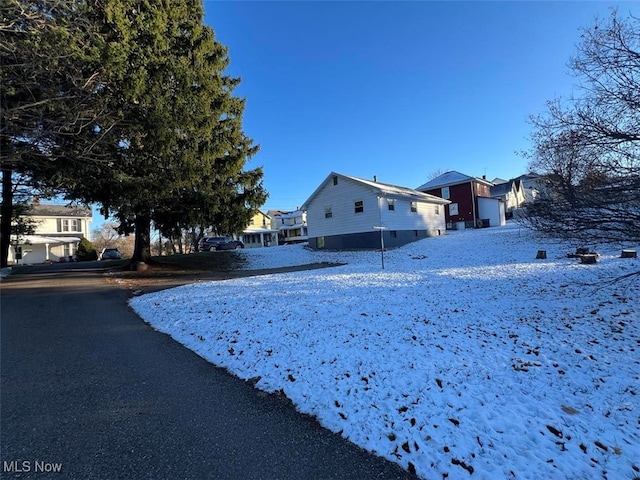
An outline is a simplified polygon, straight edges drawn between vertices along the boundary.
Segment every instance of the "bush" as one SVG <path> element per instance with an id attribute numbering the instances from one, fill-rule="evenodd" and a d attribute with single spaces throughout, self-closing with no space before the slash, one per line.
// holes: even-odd
<path id="1" fill-rule="evenodd" d="M 76 256 L 78 261 L 92 261 L 98 259 L 98 254 L 92 243 L 87 238 L 82 238 L 78 245 Z"/>

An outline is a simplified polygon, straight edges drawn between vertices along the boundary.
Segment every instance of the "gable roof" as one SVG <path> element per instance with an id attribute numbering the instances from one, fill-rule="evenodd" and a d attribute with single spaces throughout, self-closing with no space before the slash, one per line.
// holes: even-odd
<path id="1" fill-rule="evenodd" d="M 47 217 L 77 217 L 92 218 L 92 209 L 85 207 L 50 204 L 42 204 L 33 205 L 32 211 L 27 215 Z"/>
<path id="2" fill-rule="evenodd" d="M 429 190 L 436 188 L 453 185 L 474 181 L 486 184 L 491 187 L 492 183 L 484 179 L 469 176 L 456 171 L 449 171 L 427 182 L 416 189 L 420 191 Z"/>
<path id="3" fill-rule="evenodd" d="M 491 187 L 490 190 L 490 194 L 493 196 L 498 196 L 507 195 L 513 188 L 513 183 L 511 182 L 507 182 L 505 183 L 500 183 Z"/>
<path id="4" fill-rule="evenodd" d="M 302 209 L 306 209 L 311 202 L 326 185 L 333 181 L 333 177 L 345 179 L 364 186 L 376 193 L 383 195 L 390 195 L 397 198 L 403 198 L 415 201 L 420 201 L 441 204 L 447 204 L 451 202 L 442 198 L 409 188 L 375 181 L 368 180 L 357 177 L 331 172 L 319 186 L 303 204 Z"/>

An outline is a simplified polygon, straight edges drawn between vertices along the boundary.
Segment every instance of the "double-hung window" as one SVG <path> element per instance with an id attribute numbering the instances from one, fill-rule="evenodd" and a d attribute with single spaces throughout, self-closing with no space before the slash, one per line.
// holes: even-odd
<path id="1" fill-rule="evenodd" d="M 394 211 L 395 209 L 395 200 L 393 199 L 387 199 L 387 204 L 389 212 L 390 211 Z"/>
<path id="2" fill-rule="evenodd" d="M 57 219 L 57 232 L 81 232 L 81 221 L 78 219 Z"/>

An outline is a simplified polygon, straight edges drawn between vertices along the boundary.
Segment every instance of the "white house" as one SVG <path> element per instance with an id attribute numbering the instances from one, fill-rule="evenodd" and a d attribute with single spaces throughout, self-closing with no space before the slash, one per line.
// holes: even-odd
<path id="1" fill-rule="evenodd" d="M 340 174 L 332 171 L 301 207 L 307 212 L 309 240 L 309 247 L 318 249 L 380 248 L 381 230 L 386 247 L 395 247 L 430 236 L 444 234 L 445 227 L 444 205 L 449 204 L 448 200 L 407 188 Z"/>
<path id="2" fill-rule="evenodd" d="M 278 230 L 278 244 L 299 243 L 306 242 L 308 238 L 307 212 L 302 209 L 297 209 L 293 211 L 269 211 L 268 214 L 273 218 L 272 227 Z"/>
<path id="3" fill-rule="evenodd" d="M 525 202 L 525 193 L 520 179 L 514 179 L 506 181 L 499 179 L 494 179 L 494 185 L 490 187 L 490 192 L 492 197 L 501 200 L 504 204 L 507 219 L 512 218 L 515 211 L 522 207 Z"/>
<path id="4" fill-rule="evenodd" d="M 35 230 L 33 234 L 17 238 L 13 237 L 8 259 L 10 263 L 33 264 L 50 261 L 54 262 L 67 261 L 75 254 L 78 244 L 82 238 L 89 238 L 92 213 L 90 208 L 48 204 L 34 205 L 30 217 L 34 224 Z"/>
<path id="5" fill-rule="evenodd" d="M 545 191 L 544 183 L 539 175 L 532 173 L 528 173 L 517 178 L 521 181 L 526 203 L 531 203 L 535 201 L 540 193 L 544 193 Z"/>

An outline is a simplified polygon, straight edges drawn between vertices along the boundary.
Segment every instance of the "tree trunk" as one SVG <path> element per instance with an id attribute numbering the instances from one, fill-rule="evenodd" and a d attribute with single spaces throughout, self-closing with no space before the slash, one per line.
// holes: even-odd
<path id="1" fill-rule="evenodd" d="M 151 256 L 150 251 L 150 247 L 151 227 L 150 229 L 151 222 L 149 213 L 137 214 L 135 220 L 135 240 L 133 257 L 131 258 L 132 263 L 139 262 L 148 262 Z"/>
<path id="2" fill-rule="evenodd" d="M 2 201 L 0 213 L 1 217 L 0 224 L 0 268 L 4 268 L 8 266 L 8 257 L 11 237 L 13 209 L 13 198 L 12 169 L 5 165 L 2 169 Z"/>

